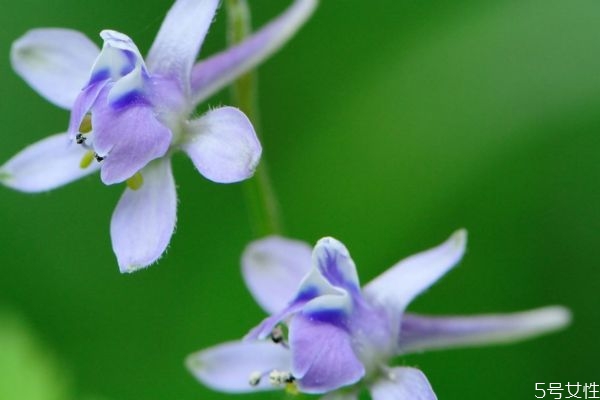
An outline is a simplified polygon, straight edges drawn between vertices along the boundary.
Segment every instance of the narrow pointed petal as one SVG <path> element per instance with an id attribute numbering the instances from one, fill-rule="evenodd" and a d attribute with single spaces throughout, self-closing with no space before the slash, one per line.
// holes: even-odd
<path id="1" fill-rule="evenodd" d="M 273 21 L 255 33 L 243 42 L 229 49 L 195 65 L 192 71 L 191 83 L 193 100 L 197 104 L 227 85 L 239 76 L 256 66 L 277 50 L 293 36 L 313 12 L 317 4 L 317 0 L 296 0 L 292 6 Z"/>
<path id="2" fill-rule="evenodd" d="M 447 241 L 437 247 L 415 255 L 401 261 L 365 286 L 362 293 L 373 302 L 393 307 L 399 315 L 415 297 L 428 288 L 459 262 L 465 250 L 467 235 L 465 230 L 458 230 Z"/>
<path id="3" fill-rule="evenodd" d="M 350 290 L 354 293 L 359 293 L 360 287 L 356 267 L 347 249 L 342 243 L 335 239 L 330 237 L 326 237 L 319 240 L 314 249 L 313 254 L 313 261 L 321 273 L 328 281 L 333 286 Z"/>
<path id="4" fill-rule="evenodd" d="M 183 149 L 189 156 L 200 173 L 208 179 L 220 183 L 231 183 L 244 180 L 252 176 L 259 161 L 262 149 L 252 125 L 246 116 L 238 109 L 231 107 L 223 107 L 210 111 L 191 123 L 190 128 L 192 132 L 190 140 L 183 145 Z"/>
<path id="5" fill-rule="evenodd" d="M 357 382 L 365 375 L 364 367 L 357 357 L 352 347 L 352 339 L 348 332 L 334 325 L 310 319 L 298 314 L 291 321 L 289 333 L 289 343 L 292 350 L 292 374 L 296 378 L 301 391 L 307 393 L 325 393 Z"/>
<path id="6" fill-rule="evenodd" d="M 46 138 L 27 147 L 13 157 L 0 167 L 0 182 L 5 186 L 25 192 L 39 192 L 54 189 L 97 171 L 99 166 L 96 162 L 86 168 L 81 168 L 80 163 L 87 150 L 69 140 L 67 133 L 59 133 Z"/>
<path id="7" fill-rule="evenodd" d="M 221 344 L 193 354 L 187 357 L 186 364 L 190 372 L 202 383 L 212 389 L 232 393 L 240 393 L 256 391 L 272 390 L 277 388 L 269 383 L 268 377 L 264 377 L 256 386 L 252 386 L 249 381 L 251 376 L 256 373 L 261 374 L 267 374 L 273 370 L 289 371 L 291 363 L 291 352 L 282 346 L 269 342 L 243 342 L 235 341 Z"/>
<path id="8" fill-rule="evenodd" d="M 402 320 L 401 331 L 399 341 L 399 352 L 403 354 L 425 350 L 464 346 L 475 346 L 509 342 L 526 339 L 554 331 L 562 328 L 569 324 L 572 314 L 562 306 L 551 306 L 517 313 L 473 316 L 469 317 L 434 317 L 405 314 Z"/>
<path id="9" fill-rule="evenodd" d="M 177 0 L 168 13 L 149 52 L 147 59 L 147 64 L 151 74 L 166 75 L 179 80 L 184 88 L 188 88 L 191 69 L 214 16 L 219 0 Z"/>
<path id="10" fill-rule="evenodd" d="M 312 250 L 309 245 L 303 242 L 276 236 L 266 238 L 252 242 L 245 250 L 242 256 L 242 272 L 246 285 L 257 302 L 267 313 L 273 314 L 283 309 L 295 296 L 302 280 L 311 268 L 311 258 Z"/>
<path id="11" fill-rule="evenodd" d="M 172 134 L 170 130 L 157 120 L 151 107 L 145 104 L 133 104 L 123 109 L 116 110 L 109 106 L 99 107 L 92 113 L 92 124 L 94 131 L 94 149 L 101 156 L 105 158 L 102 162 L 101 179 L 106 185 L 122 182 L 128 179 L 154 159 L 164 156 L 170 145 Z"/>
<path id="12" fill-rule="evenodd" d="M 387 377 L 379 378 L 370 388 L 371 395 L 373 400 L 436 400 L 437 398 L 430 384 L 424 374 L 418 369 L 406 367 L 399 367 L 388 370 Z"/>
<path id="13" fill-rule="evenodd" d="M 99 48 L 83 34 L 74 30 L 54 28 L 32 29 L 13 43 L 11 50 L 11 60 L 13 68 L 28 84 L 49 101 L 58 106 L 69 110 L 74 103 L 77 96 L 89 79 L 89 71 L 99 53 Z"/>
<path id="14" fill-rule="evenodd" d="M 111 236 L 113 248 L 116 255 L 121 273 L 132 272 L 156 262 L 166 249 L 175 228 L 176 216 L 176 192 L 169 159 L 160 159 L 150 164 L 141 171 L 143 182 L 142 186 L 136 190 L 127 188 L 121 198 L 113 214 L 111 222 Z"/>

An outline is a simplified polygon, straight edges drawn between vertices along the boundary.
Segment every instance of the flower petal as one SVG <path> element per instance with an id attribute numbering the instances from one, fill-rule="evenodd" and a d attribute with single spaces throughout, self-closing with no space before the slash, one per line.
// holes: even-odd
<path id="1" fill-rule="evenodd" d="M 220 0 L 177 0 L 168 13 L 149 52 L 147 59 L 147 64 L 151 74 L 167 75 L 179 79 L 183 87 L 188 88 L 191 69 L 203 40 L 207 33 Z"/>
<path id="2" fill-rule="evenodd" d="M 245 250 L 242 256 L 242 272 L 246 285 L 259 305 L 270 314 L 280 311 L 294 298 L 302 280 L 311 267 L 311 257 L 312 249 L 306 243 L 277 236 L 271 236 L 251 243 Z"/>
<path id="3" fill-rule="evenodd" d="M 559 306 L 551 306 L 517 313 L 485 315 L 465 317 L 433 317 L 410 314 L 405 314 L 403 318 L 399 340 L 399 352 L 403 354 L 425 350 L 464 346 L 474 346 L 510 342 L 525 339 L 547 333 L 565 327 L 570 321 L 571 317 L 570 313 L 566 308 Z"/>
<path id="4" fill-rule="evenodd" d="M 183 150 L 189 155 L 199 172 L 207 178 L 217 183 L 229 183 L 241 181 L 252 176 L 260 158 L 262 149 L 252 125 L 246 116 L 238 109 L 231 107 L 222 107 L 208 112 L 198 119 L 192 122 L 190 127 L 192 131 L 191 139 L 183 145 Z"/>
<path id="5" fill-rule="evenodd" d="M 282 346 L 269 342 L 246 342 L 234 341 L 221 344 L 190 355 L 186 358 L 186 364 L 190 372 L 202 383 L 212 389 L 232 393 L 239 393 L 257 391 L 272 390 L 277 388 L 269 383 L 269 379 L 263 378 L 256 386 L 252 386 L 249 382 L 251 375 L 256 373 L 265 374 L 273 370 L 290 370 L 291 358 L 291 352 Z"/>
<path id="6" fill-rule="evenodd" d="M 13 68 L 24 80 L 44 97 L 55 105 L 69 110 L 74 103 L 77 96 L 89 79 L 89 71 L 99 53 L 98 47 L 82 33 L 73 30 L 52 28 L 30 30 L 23 36 L 14 42 L 11 49 L 11 60 Z"/>
<path id="7" fill-rule="evenodd" d="M 148 165 L 140 172 L 144 182 L 138 190 L 127 188 L 121 198 L 113 214 L 111 222 L 111 236 L 113 248 L 116 255 L 121 272 L 132 272 L 156 262 L 167 247 L 175 227 L 176 217 L 176 192 L 169 159 L 160 159 Z"/>
<path id="8" fill-rule="evenodd" d="M 328 281 L 332 285 L 339 288 L 347 289 L 354 293 L 359 293 L 360 287 L 356 267 L 348 251 L 344 245 L 336 239 L 330 237 L 326 237 L 319 240 L 316 245 L 313 252 L 313 261 L 321 273 Z"/>
<path id="9" fill-rule="evenodd" d="M 316 321 L 299 314 L 292 319 L 289 331 L 289 344 L 292 351 L 292 374 L 296 378 L 301 392 L 312 393 L 325 393 L 354 383 L 360 380 L 365 374 L 364 367 L 354 352 L 351 343 L 352 339 L 347 331 L 335 325 L 324 322 Z"/>
<path id="10" fill-rule="evenodd" d="M 277 18 L 248 38 L 244 42 L 195 65 L 192 71 L 191 83 L 193 100 L 197 104 L 225 86 L 242 74 L 253 68 L 277 50 L 288 40 L 292 37 L 312 13 L 317 4 L 317 0 L 296 0 L 292 6 Z"/>
<path id="11" fill-rule="evenodd" d="M 121 109 L 115 109 L 109 105 L 97 106 L 92 110 L 92 122 L 94 137 L 94 149 L 100 156 L 105 158 L 101 170 L 101 179 L 106 184 L 112 184 L 124 181 L 132 176 L 151 161 L 165 155 L 171 142 L 172 134 L 170 130 L 157 120 L 151 107 L 145 104 L 133 104 Z M 105 102 L 107 89 L 105 91 L 96 102 Z"/>
<path id="12" fill-rule="evenodd" d="M 430 384 L 424 374 L 418 369 L 406 367 L 397 367 L 388 371 L 387 376 L 379 379 L 371 386 L 370 391 L 373 400 L 436 400 L 437 398 Z"/>
<path id="13" fill-rule="evenodd" d="M 460 260 L 465 250 L 467 234 L 465 230 L 458 230 L 448 240 L 439 246 L 403 260 L 376 278 L 364 287 L 363 294 L 373 302 L 386 305 L 395 309 L 399 315 L 414 298 L 433 284 Z"/>
<path id="14" fill-rule="evenodd" d="M 25 192 L 37 192 L 49 190 L 56 188 L 95 172 L 99 169 L 99 165 L 94 163 L 86 168 L 81 168 L 80 164 L 87 150 L 69 140 L 67 133 L 59 133 L 46 138 L 27 147 L 13 157 L 0 167 L 0 182 L 8 187 Z"/>

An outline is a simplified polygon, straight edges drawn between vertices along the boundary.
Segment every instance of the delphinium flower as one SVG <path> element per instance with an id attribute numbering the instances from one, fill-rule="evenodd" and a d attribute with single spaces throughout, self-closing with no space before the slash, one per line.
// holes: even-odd
<path id="1" fill-rule="evenodd" d="M 367 388 L 374 400 L 412 400 L 435 399 L 435 395 L 425 375 L 417 368 L 388 366 L 389 361 L 396 356 L 429 349 L 498 343 L 531 337 L 566 326 L 571 316 L 564 307 L 554 306 L 510 314 L 455 317 L 433 317 L 407 313 L 404 309 L 415 298 L 461 260 L 466 244 L 466 231 L 460 230 L 439 246 L 401 261 L 361 289 L 355 265 L 344 245 L 333 238 L 322 238 L 312 250 L 304 243 L 277 237 L 271 237 L 252 243 L 242 257 L 243 274 L 248 287 L 258 303 L 271 315 L 249 332 L 243 340 L 224 343 L 188 356 L 187 366 L 199 381 L 214 389 L 227 392 L 247 392 L 283 388 L 290 392 L 325 394 L 327 399 L 357 399 L 362 388 Z"/>
<path id="2" fill-rule="evenodd" d="M 101 50 L 83 34 L 72 30 L 52 28 L 31 30 L 13 43 L 11 54 L 12 65 L 16 72 L 46 99 L 58 106 L 72 111 L 67 132 L 53 135 L 27 147 L 0 167 L 0 182 L 9 187 L 26 192 L 48 191 L 100 170 L 101 181 L 107 185 L 125 182 L 127 187 L 112 216 L 111 225 L 112 244 L 121 272 L 131 272 L 155 262 L 165 252 L 175 227 L 177 198 L 170 160 L 171 155 L 180 150 L 186 153 L 203 176 L 217 183 L 233 183 L 251 177 L 261 155 L 261 147 L 251 123 L 241 111 L 232 107 L 215 108 L 196 118 L 194 114 L 198 104 L 262 61 L 293 35 L 313 11 L 317 0 L 296 0 L 288 10 L 238 45 L 198 63 L 196 58 L 220 0 L 177 0 L 168 13 L 145 60 L 129 36 L 113 30 L 103 30 L 100 35 L 104 42 Z"/>

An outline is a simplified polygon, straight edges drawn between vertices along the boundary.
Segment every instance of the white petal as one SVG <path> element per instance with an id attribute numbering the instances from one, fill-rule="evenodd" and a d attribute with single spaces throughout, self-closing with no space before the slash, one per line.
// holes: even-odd
<path id="1" fill-rule="evenodd" d="M 260 158 L 262 149 L 252 125 L 246 116 L 238 109 L 231 107 L 223 107 L 210 111 L 191 123 L 190 128 L 192 132 L 189 141 L 183 145 L 183 149 L 190 157 L 192 161 L 201 174 L 212 181 L 220 183 L 229 183 L 241 181 L 252 176 Z"/>
<path id="2" fill-rule="evenodd" d="M 214 16 L 219 0 L 177 0 L 168 13 L 148 54 L 147 63 L 150 73 L 165 75 L 179 79 L 186 91 L 189 83 L 191 68 Z"/>
<path id="3" fill-rule="evenodd" d="M 150 163 L 140 171 L 143 178 L 143 184 L 138 190 L 127 188 L 120 200 L 113 214 L 111 222 L 111 236 L 113 249 L 117 257 L 121 272 L 132 272 L 156 262 L 166 249 L 175 228 L 176 216 L 176 192 L 169 158 L 163 158 Z"/>
<path id="4" fill-rule="evenodd" d="M 0 167 L 0 182 L 8 187 L 25 192 L 37 192 L 50 190 L 61 186 L 95 172 L 99 169 L 99 164 L 94 161 L 91 165 L 84 169 L 79 166 L 87 150 L 71 141 L 66 133 L 60 133 L 46 138 L 27 147 L 13 157 Z"/>
<path id="5" fill-rule="evenodd" d="M 267 374 L 274 370 L 289 371 L 291 364 L 291 352 L 280 345 L 265 341 L 255 342 L 247 342 L 235 341 L 221 344 L 191 355 L 187 357 L 186 364 L 191 373 L 201 382 L 212 389 L 232 393 L 239 393 L 277 389 L 269 381 L 268 376 L 263 378 L 255 387 L 248 382 L 253 374 Z"/>
<path id="6" fill-rule="evenodd" d="M 295 296 L 303 278 L 311 268 L 311 256 L 312 250 L 310 246 L 303 242 L 274 236 L 252 242 L 246 249 L 242 256 L 242 273 L 247 286 L 257 302 L 268 314 L 273 314 L 283 309 Z"/>
<path id="7" fill-rule="evenodd" d="M 192 91 L 194 103 L 198 103 L 225 86 L 242 74 L 253 68 L 264 60 L 277 50 L 292 37 L 313 12 L 318 2 L 314 0 L 296 0 L 292 6 L 269 24 L 262 28 L 240 44 L 231 48 L 195 65 L 192 71 Z"/>
<path id="8" fill-rule="evenodd" d="M 399 342 L 399 352 L 404 354 L 418 351 L 463 346 L 475 346 L 511 342 L 541 335 L 564 327 L 570 322 L 571 316 L 570 311 L 560 306 L 551 306 L 517 313 L 473 316 L 443 317 L 435 317 L 407 314 L 403 316 Z"/>
<path id="9" fill-rule="evenodd" d="M 393 307 L 399 315 L 414 298 L 433 284 L 450 269 L 459 262 L 465 250 L 467 234 L 465 230 L 458 230 L 447 241 L 437 247 L 415 255 L 401 261 L 365 286 L 363 292 L 371 301 Z"/>
<path id="10" fill-rule="evenodd" d="M 419 369 L 404 367 L 390 369 L 385 376 L 380 378 L 370 388 L 371 395 L 373 400 L 436 400 L 437 398 L 424 374 Z"/>
<path id="11" fill-rule="evenodd" d="M 11 60 L 14 70 L 31 86 L 49 101 L 62 108 L 70 109 L 74 103 L 77 96 L 88 80 L 91 68 L 100 51 L 94 43 L 81 33 L 73 30 L 52 28 L 30 30 L 23 36 L 14 42 L 11 49 Z"/>

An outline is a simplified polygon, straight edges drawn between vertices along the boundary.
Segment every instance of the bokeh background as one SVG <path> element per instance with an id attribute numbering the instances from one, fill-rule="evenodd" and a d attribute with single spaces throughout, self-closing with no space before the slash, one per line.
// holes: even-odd
<path id="1" fill-rule="evenodd" d="M 533 399 L 535 382 L 600 382 L 598 363 L 599 352 L 600 166 L 600 2 L 593 0 L 501 0 L 491 1 L 343 0 L 323 2 L 312 19 L 288 45 L 259 69 L 262 143 L 284 214 L 287 235 L 313 243 L 325 234 L 339 238 L 350 248 L 364 283 L 404 257 L 439 243 L 458 227 L 469 229 L 469 250 L 462 264 L 410 306 L 412 311 L 443 314 L 505 312 L 562 303 L 572 309 L 575 321 L 566 331 L 514 345 L 429 353 L 400 359 L 401 364 L 417 366 L 427 374 L 440 399 Z M 195 382 L 182 365 L 187 353 L 241 336 L 264 316 L 243 285 L 239 270 L 240 253 L 252 237 L 241 185 L 217 185 L 202 178 L 181 154 L 174 162 L 179 197 L 178 226 L 167 255 L 155 266 L 133 275 L 120 275 L 110 246 L 109 217 L 124 187 L 105 187 L 95 176 L 49 193 L 29 196 L 0 187 L 0 399 L 39 400 L 221 399 L 229 396 L 212 392 Z M 66 128 L 68 113 L 43 100 L 11 71 L 8 54 L 11 42 L 30 28 L 57 26 L 79 29 L 99 42 L 98 31 L 108 27 L 130 34 L 143 52 L 148 49 L 170 2 L 161 0 L 84 2 L 72 0 L 4 2 L 0 20 L 1 119 L 0 160 L 7 160 L 25 145 Z M 258 27 L 283 10 L 291 1 L 253 0 L 254 24 Z M 212 54 L 225 46 L 225 13 L 220 10 L 201 54 Z M 230 102 L 225 90 L 199 109 Z M 277 399 L 284 395 L 277 392 L 238 398 Z"/>

